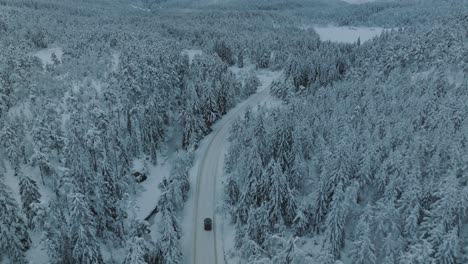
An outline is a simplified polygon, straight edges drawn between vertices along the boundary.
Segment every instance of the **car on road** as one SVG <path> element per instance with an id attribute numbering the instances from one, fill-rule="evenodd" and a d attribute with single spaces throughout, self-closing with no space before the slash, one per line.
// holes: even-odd
<path id="1" fill-rule="evenodd" d="M 210 218 L 205 218 L 204 221 L 204 230 L 209 231 L 213 230 L 212 229 L 212 219 Z"/>

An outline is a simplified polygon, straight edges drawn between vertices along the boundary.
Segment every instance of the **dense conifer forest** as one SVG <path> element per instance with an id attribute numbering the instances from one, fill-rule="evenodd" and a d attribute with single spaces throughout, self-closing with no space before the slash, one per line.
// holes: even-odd
<path id="1" fill-rule="evenodd" d="M 76 263 L 169 264 L 193 263 L 185 243 L 191 243 L 190 228 L 186 227 L 197 191 L 195 171 L 208 136 L 219 132 L 219 122 L 264 88 L 269 90 L 268 103 L 253 107 L 233 119 L 225 145 L 223 175 L 217 175 L 220 186 L 216 209 L 222 220 L 223 247 L 220 251 L 225 263 L 332 264 L 455 264 L 468 262 L 468 3 L 464 0 L 434 1 L 379 1 L 356 5 L 334 0 L 213 1 L 109 0 L 0 0 L 0 263 L 72 264 Z M 386 29 L 372 40 L 342 43 L 323 41 L 313 26 L 382 27 Z M 279 77 L 265 88 L 264 73 L 276 73 Z"/>

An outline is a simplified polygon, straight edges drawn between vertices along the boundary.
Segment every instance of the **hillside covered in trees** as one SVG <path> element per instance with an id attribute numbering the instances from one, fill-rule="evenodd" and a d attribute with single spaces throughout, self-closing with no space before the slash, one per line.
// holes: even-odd
<path id="1" fill-rule="evenodd" d="M 243 262 L 256 263 L 464 263 L 468 260 L 467 176 L 468 86 L 468 50 L 466 45 L 468 36 L 468 15 L 455 10 L 445 17 L 435 19 L 434 23 L 418 25 L 385 33 L 372 41 L 342 50 L 344 61 L 348 62 L 345 67 L 335 63 L 337 74 L 327 75 L 331 68 L 325 68 L 325 80 L 320 57 L 305 53 L 284 66 L 285 79 L 272 85 L 272 94 L 284 101 L 280 107 L 254 109 L 238 120 L 232 128 L 226 171 L 229 175 L 225 185 L 225 202 L 231 221 L 236 228 L 234 254 L 238 254 Z M 317 54 L 338 53 L 325 45 L 317 49 Z"/>
<path id="2" fill-rule="evenodd" d="M 271 84 L 271 94 L 282 102 L 278 105 L 251 109 L 232 125 L 226 157 L 222 207 L 226 214 L 225 222 L 235 230 L 234 247 L 224 253 L 232 263 L 445 263 L 464 263 L 468 261 L 467 175 L 468 87 L 468 11 L 464 0 L 438 1 L 385 1 L 352 6 L 340 1 L 243 1 L 155 1 L 101 0 L 93 1 L 57 0 L 0 0 L 0 263 L 71 263 L 178 264 L 184 261 L 182 211 L 193 195 L 190 177 L 197 149 L 219 120 L 238 104 L 256 92 L 259 85 L 256 70 L 282 71 L 281 79 Z M 323 42 L 314 30 L 301 27 L 315 24 L 378 26 L 392 28 L 370 42 L 350 44 Z M 149 216 L 134 213 L 144 190 L 155 194 L 146 203 L 155 208 Z"/>

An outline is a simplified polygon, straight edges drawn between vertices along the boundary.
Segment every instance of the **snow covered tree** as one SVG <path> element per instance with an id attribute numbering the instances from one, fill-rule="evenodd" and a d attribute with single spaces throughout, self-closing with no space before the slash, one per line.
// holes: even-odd
<path id="1" fill-rule="evenodd" d="M 228 183 L 225 188 L 226 198 L 226 202 L 229 204 L 227 205 L 233 206 L 237 204 L 239 200 L 240 192 L 239 187 L 236 181 L 230 177 L 228 181 Z"/>
<path id="2" fill-rule="evenodd" d="M 308 178 L 309 170 L 307 166 L 307 164 L 303 157 L 302 158 L 301 154 L 297 153 L 294 158 L 293 163 L 289 171 L 288 180 L 290 187 L 295 190 L 302 190 L 305 186 L 304 182 Z"/>
<path id="3" fill-rule="evenodd" d="M 257 76 L 253 73 L 251 73 L 246 79 L 244 85 L 243 91 L 244 93 L 244 97 L 248 97 L 250 95 L 255 93 L 260 85 L 260 82 Z"/>
<path id="4" fill-rule="evenodd" d="M 74 261 L 87 264 L 98 263 L 104 263 L 102 257 L 99 244 L 96 238 L 95 224 L 85 198 L 81 193 L 75 193 L 70 195 L 70 219 L 74 219 L 70 224 L 69 230 L 72 244 L 72 256 Z"/>
<path id="5" fill-rule="evenodd" d="M 259 245 L 262 245 L 266 238 L 270 232 L 270 228 L 271 224 L 270 220 L 268 218 L 268 212 L 266 204 L 262 206 L 255 209 L 250 209 L 248 218 L 247 223 L 247 234 L 248 238 L 254 241 Z"/>
<path id="6" fill-rule="evenodd" d="M 146 251 L 147 251 L 144 239 L 140 237 L 132 237 L 134 238 L 130 241 L 130 245 L 128 247 L 128 252 L 126 257 L 124 260 L 123 264 L 146 264 L 145 257 Z"/>
<path id="7" fill-rule="evenodd" d="M 352 248 L 350 253 L 354 263 L 359 264 L 375 264 L 377 260 L 376 258 L 374 245 L 371 239 L 372 235 L 368 221 L 365 216 L 361 216 L 361 218 L 358 223 L 356 231 L 356 237 L 352 244 Z"/>
<path id="8" fill-rule="evenodd" d="M 148 154 L 149 154 L 153 163 L 157 164 L 157 151 L 160 145 L 165 139 L 165 128 L 167 125 L 168 119 L 163 108 L 164 106 L 162 102 L 163 100 L 158 93 L 151 96 L 143 109 L 142 135 L 143 151 Z"/>
<path id="9" fill-rule="evenodd" d="M 105 232 L 106 236 L 114 238 L 114 242 L 116 238 L 123 239 L 124 235 L 126 234 L 124 226 L 124 220 L 127 214 L 123 208 L 124 198 L 123 190 L 121 190 L 121 186 L 119 185 L 115 176 L 111 174 L 111 170 L 109 166 L 105 162 L 102 166 L 102 178 L 101 194 L 100 198 L 102 203 L 103 209 L 102 216 L 104 224 L 105 229 L 110 232 Z"/>
<path id="10" fill-rule="evenodd" d="M 214 43 L 214 47 L 213 48 L 215 53 L 225 62 L 230 65 L 233 65 L 234 61 L 233 62 L 233 57 L 231 49 L 226 43 L 224 40 L 218 40 Z"/>
<path id="11" fill-rule="evenodd" d="M 42 184 L 45 184 L 45 181 L 44 176 L 48 176 L 52 174 L 53 174 L 53 170 L 48 158 L 47 158 L 46 154 L 40 151 L 35 150 L 33 154 L 30 159 L 31 165 L 39 167 L 40 172 L 41 176 Z"/>
<path id="12" fill-rule="evenodd" d="M 160 247 L 162 253 L 163 259 L 163 264 L 180 264 L 182 261 L 182 255 L 179 238 L 179 229 L 177 221 L 172 212 L 166 210 L 162 212 L 162 218 L 159 230 L 161 237 L 159 241 Z"/>
<path id="13" fill-rule="evenodd" d="M 318 189 L 313 200 L 314 200 L 313 209 L 312 219 L 313 229 L 318 230 L 323 220 L 326 216 L 328 212 L 329 206 L 329 204 L 331 200 L 330 194 L 327 189 L 326 184 L 326 180 L 323 178 L 321 178 L 318 183 Z"/>
<path id="14" fill-rule="evenodd" d="M 11 191 L 1 180 L 0 182 L 0 253 L 0 257 L 8 257 L 12 263 L 26 264 L 27 262 L 24 252 L 30 247 L 31 243 L 26 224 L 20 215 L 19 207 L 12 196 Z M 0 179 L 4 179 L 1 176 Z"/>
<path id="15" fill-rule="evenodd" d="M 273 258 L 273 263 L 284 264 L 302 264 L 311 263 L 312 259 L 311 258 L 306 256 L 305 252 L 304 252 L 296 246 L 295 242 L 296 238 L 291 237 L 287 242 L 286 246 L 283 251 Z"/>
<path id="16" fill-rule="evenodd" d="M 2 129 L 0 131 L 0 141 L 6 155 L 12 166 L 16 170 L 18 170 L 21 162 L 21 158 L 23 154 L 22 151 L 22 147 L 20 135 L 21 135 L 22 131 L 17 131 L 13 125 L 8 122 L 4 121 Z"/>
<path id="17" fill-rule="evenodd" d="M 200 99 L 193 85 L 189 85 L 187 89 L 188 89 L 188 93 L 186 105 L 182 114 L 182 117 L 184 129 L 183 136 L 183 140 L 182 144 L 185 149 L 188 149 L 193 146 L 196 147 L 203 136 L 207 133 L 208 129 L 201 115 Z"/>
<path id="18" fill-rule="evenodd" d="M 344 232 L 346 212 L 347 208 L 344 202 L 345 196 L 343 189 L 343 184 L 339 183 L 335 190 L 332 201 L 330 207 L 330 211 L 326 219 L 325 224 L 326 228 L 325 235 L 326 246 L 335 257 L 339 258 L 341 249 L 344 243 Z"/>
<path id="19" fill-rule="evenodd" d="M 289 100 L 295 93 L 297 89 L 294 85 L 291 80 L 287 80 L 289 81 L 283 82 L 285 83 L 276 81 L 272 83 L 270 93 L 274 96 L 286 102 L 289 102 Z"/>
<path id="20" fill-rule="evenodd" d="M 242 49 L 238 52 L 237 57 L 237 64 L 239 68 L 243 68 L 244 66 L 244 51 Z"/>
<path id="21" fill-rule="evenodd" d="M 297 208 L 296 201 L 293 193 L 289 186 L 284 174 L 282 171 L 281 166 L 278 162 L 270 162 L 269 166 L 266 172 L 268 176 L 263 176 L 269 178 L 268 186 L 264 186 L 268 189 L 268 195 L 269 201 L 268 205 L 269 209 L 269 220 L 274 224 L 278 224 L 282 225 L 286 224 L 290 225 L 295 217 Z"/>
<path id="22" fill-rule="evenodd" d="M 240 249 L 242 247 L 246 237 L 246 229 L 238 220 L 236 223 L 236 227 L 234 241 L 234 245 L 236 249 Z"/>
<path id="23" fill-rule="evenodd" d="M 60 200 L 52 200 L 49 205 L 47 212 L 47 217 L 45 222 L 44 220 L 43 231 L 43 235 L 42 239 L 50 261 L 52 264 L 71 263 L 73 262 L 72 251 L 72 247 L 69 234 L 69 230 L 68 226 L 63 224 L 63 219 L 65 219 L 65 212 L 61 210 L 63 210 L 63 205 L 66 204 L 66 201 Z"/>
<path id="24" fill-rule="evenodd" d="M 308 205 L 300 205 L 297 210 L 297 214 L 294 220 L 293 219 L 295 229 L 296 231 L 296 235 L 301 236 L 302 236 L 307 232 L 310 230 L 310 209 Z"/>
<path id="25" fill-rule="evenodd" d="M 410 245 L 407 251 L 407 252 L 404 253 L 400 259 L 402 264 L 425 264 L 423 263 L 433 264 L 437 263 L 433 257 L 434 251 L 433 247 L 432 247 L 431 243 L 426 240 L 423 239 L 416 244 Z"/>
<path id="26" fill-rule="evenodd" d="M 170 172 L 170 178 L 175 181 L 178 181 L 181 190 L 183 201 L 186 201 L 188 198 L 188 193 L 190 189 L 189 177 L 189 173 L 192 166 L 193 158 L 193 153 L 189 152 L 181 151 L 177 153 L 177 157 L 172 166 Z"/>
<path id="27" fill-rule="evenodd" d="M 41 194 L 39 193 L 37 183 L 31 178 L 20 173 L 19 178 L 20 178 L 19 187 L 20 194 L 22 203 L 22 207 L 23 211 L 26 216 L 29 227 L 34 227 L 34 218 L 36 214 L 35 209 L 35 205 L 40 203 Z"/>
<path id="28" fill-rule="evenodd" d="M 453 264 L 458 263 L 457 259 L 459 251 L 459 239 L 457 234 L 457 230 L 454 228 L 444 236 L 443 240 L 441 244 L 438 248 L 435 255 L 437 262 L 437 263 L 446 264 Z"/>

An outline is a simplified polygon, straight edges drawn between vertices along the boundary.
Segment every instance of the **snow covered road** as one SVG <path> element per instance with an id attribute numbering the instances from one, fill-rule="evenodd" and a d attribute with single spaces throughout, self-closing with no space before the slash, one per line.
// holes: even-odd
<path id="1" fill-rule="evenodd" d="M 253 95 L 230 111 L 219 121 L 214 125 L 212 133 L 201 143 L 197 157 L 196 169 L 196 181 L 195 185 L 193 214 L 192 257 L 190 263 L 197 264 L 224 264 L 223 239 L 218 226 L 221 220 L 217 218 L 215 211 L 218 204 L 216 192 L 219 179 L 223 174 L 224 156 L 227 149 L 227 139 L 229 130 L 232 123 L 237 117 L 241 115 L 250 107 L 254 107 L 263 103 L 269 100 L 269 87 L 272 81 L 279 77 L 282 72 L 263 71 L 259 71 L 258 75 L 261 85 L 257 93 Z M 213 218 L 213 231 L 204 231 L 203 222 L 205 218 Z"/>

